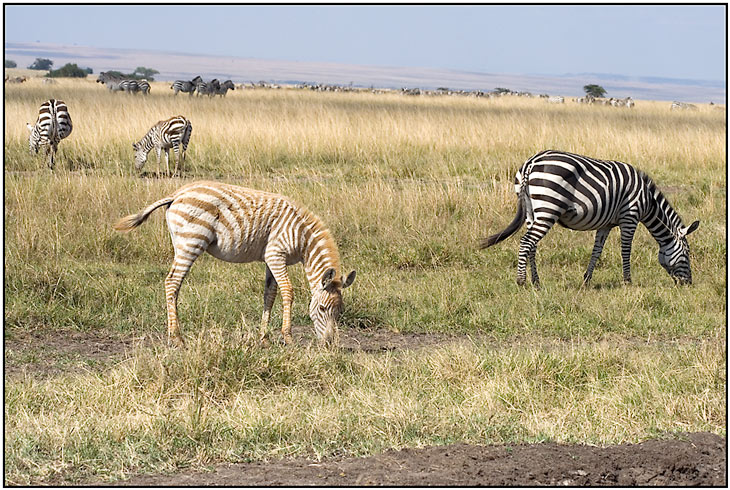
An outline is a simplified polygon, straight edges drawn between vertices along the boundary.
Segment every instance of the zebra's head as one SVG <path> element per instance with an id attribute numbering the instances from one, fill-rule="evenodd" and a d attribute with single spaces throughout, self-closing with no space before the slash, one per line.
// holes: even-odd
<path id="1" fill-rule="evenodd" d="M 690 252 L 688 242 L 686 237 L 697 229 L 699 225 L 699 221 L 695 221 L 689 227 L 679 226 L 673 240 L 667 242 L 660 246 L 658 258 L 661 265 L 678 284 L 692 284 L 692 279 L 689 254 Z"/>
<path id="2" fill-rule="evenodd" d="M 135 168 L 138 170 L 142 168 L 146 162 L 148 157 L 148 152 L 144 149 L 143 145 L 137 143 L 133 143 L 132 146 L 135 151 Z"/>
<path id="3" fill-rule="evenodd" d="M 346 278 L 335 278 L 336 272 L 334 268 L 330 268 L 324 273 L 319 287 L 313 292 L 309 307 L 309 315 L 313 322 L 316 335 L 320 342 L 325 343 L 337 343 L 337 339 L 338 329 L 337 324 L 342 312 L 342 289 L 350 286 L 355 280 L 356 272 L 352 271 Z"/>

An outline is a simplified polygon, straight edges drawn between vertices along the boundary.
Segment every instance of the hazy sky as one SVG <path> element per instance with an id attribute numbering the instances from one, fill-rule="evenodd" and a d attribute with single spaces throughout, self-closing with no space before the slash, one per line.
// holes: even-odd
<path id="1" fill-rule="evenodd" d="M 186 53 L 282 60 L 347 63 L 352 64 L 441 68 L 488 73 L 523 74 L 609 73 L 613 74 L 715 80 L 726 80 L 726 6 L 618 5 L 588 6 L 387 6 L 280 6 L 100 5 L 5 5 L 5 42 L 37 42 L 111 48 L 148 49 Z"/>

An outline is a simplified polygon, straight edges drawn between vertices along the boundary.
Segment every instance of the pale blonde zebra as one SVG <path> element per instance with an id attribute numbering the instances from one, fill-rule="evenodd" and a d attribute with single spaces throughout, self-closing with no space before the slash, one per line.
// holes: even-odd
<path id="1" fill-rule="evenodd" d="M 260 328 L 260 341 L 266 341 L 271 310 L 277 294 L 277 286 L 281 291 L 283 312 L 282 331 L 284 343 L 291 344 L 291 315 L 293 291 L 286 266 L 302 262 L 312 295 L 308 310 L 317 336 L 321 343 L 338 343 L 337 323 L 342 311 L 342 290 L 353 283 L 356 274 L 353 270 L 346 278 L 340 274 L 340 262 L 338 249 L 329 231 L 318 217 L 285 196 L 222 183 L 200 181 L 186 185 L 168 196 L 153 203 L 139 213 L 122 218 L 114 226 L 117 231 L 127 232 L 143 223 L 154 210 L 166 206 L 166 219 L 175 254 L 171 269 L 165 281 L 167 312 L 168 337 L 179 346 L 183 344 L 177 313 L 177 297 L 181 283 L 196 259 L 206 251 L 218 259 L 238 263 L 262 261 L 266 264 L 264 307 Z"/>
<path id="2" fill-rule="evenodd" d="M 184 116 L 178 115 L 165 120 L 159 121 L 153 126 L 139 142 L 131 144 L 135 152 L 135 168 L 139 171 L 143 167 L 147 160 L 149 152 L 154 148 L 157 154 L 158 174 L 160 165 L 161 151 L 165 151 L 166 174 L 170 176 L 169 161 L 169 151 L 171 147 L 175 155 L 175 166 L 174 175 L 177 175 L 179 168 L 181 171 L 181 159 L 184 163 L 187 148 L 192 131 L 192 125 Z"/>

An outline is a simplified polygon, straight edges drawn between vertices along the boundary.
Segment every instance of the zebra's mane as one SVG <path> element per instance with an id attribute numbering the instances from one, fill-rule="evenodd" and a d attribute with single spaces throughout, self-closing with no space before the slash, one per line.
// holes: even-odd
<path id="1" fill-rule="evenodd" d="M 669 201 L 656 184 L 644 171 L 637 170 L 639 176 L 646 186 L 651 197 L 660 219 L 672 234 L 676 234 L 677 229 L 682 225 L 681 219 L 674 209 Z"/>
<path id="2" fill-rule="evenodd" d="M 333 283 L 339 282 L 341 277 L 340 274 L 340 261 L 338 248 L 331 233 L 319 217 L 305 207 L 301 206 L 295 204 L 299 216 L 302 221 L 306 241 L 308 249 L 313 246 L 312 239 L 313 235 L 319 235 L 325 239 L 325 254 L 330 264 L 336 270 L 336 275 Z"/>

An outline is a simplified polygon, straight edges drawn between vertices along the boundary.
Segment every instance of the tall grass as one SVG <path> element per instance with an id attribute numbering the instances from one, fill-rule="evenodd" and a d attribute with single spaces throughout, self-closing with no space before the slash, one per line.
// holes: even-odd
<path id="1" fill-rule="evenodd" d="M 333 231 L 346 267 L 358 270 L 356 285 L 346 291 L 342 329 L 469 334 L 473 341 L 432 349 L 378 354 L 254 347 L 248 339 L 261 314 L 264 272 L 262 264 L 227 264 L 204 255 L 196 262 L 181 291 L 179 308 L 183 332 L 192 344 L 183 352 L 163 346 L 134 348 L 123 362 L 88 372 L 68 372 L 41 380 L 30 375 L 5 380 L 6 482 L 26 484 L 121 478 L 130 472 L 171 470 L 182 466 L 293 455 L 367 454 L 387 448 L 459 441 L 478 443 L 546 440 L 609 443 L 643 439 L 668 431 L 725 431 L 726 205 L 725 115 L 704 106 L 698 113 L 673 113 L 666 102 L 638 101 L 636 109 L 548 105 L 541 100 L 404 97 L 394 94 L 338 94 L 293 91 L 234 91 L 224 99 L 174 97 L 166 83 L 153 83 L 151 97 L 111 94 L 91 80 L 61 82 L 51 87 L 34 80 L 5 89 L 5 337 L 10 340 L 27 332 L 99 331 L 124 338 L 165 331 L 163 281 L 173 256 L 161 211 L 130 235 L 118 235 L 110 226 L 121 216 L 139 210 L 192 179 L 214 179 L 289 195 L 318 214 Z M 556 228 L 541 242 L 538 259 L 543 285 L 541 291 L 514 285 L 517 245 L 514 239 L 486 251 L 477 250 L 478 239 L 504 227 L 515 213 L 514 172 L 528 156 L 549 147 L 632 163 L 652 176 L 687 223 L 700 218 L 700 229 L 690 237 L 694 286 L 676 288 L 657 262 L 655 242 L 643 227 L 637 232 L 632 252 L 633 286 L 622 286 L 618 232 L 610 236 L 590 288 L 579 287 L 593 244 L 593 235 Z M 134 172 L 132 146 L 155 121 L 181 113 L 192 121 L 193 132 L 183 179 L 155 178 L 154 156 L 141 177 Z M 75 125 L 71 137 L 61 142 L 56 172 L 48 172 L 41 157 L 28 154 L 26 122 L 33 122 L 39 104 L 51 96 L 67 101 Z M 301 268 L 293 268 L 295 325 L 308 325 L 308 289 Z"/>

